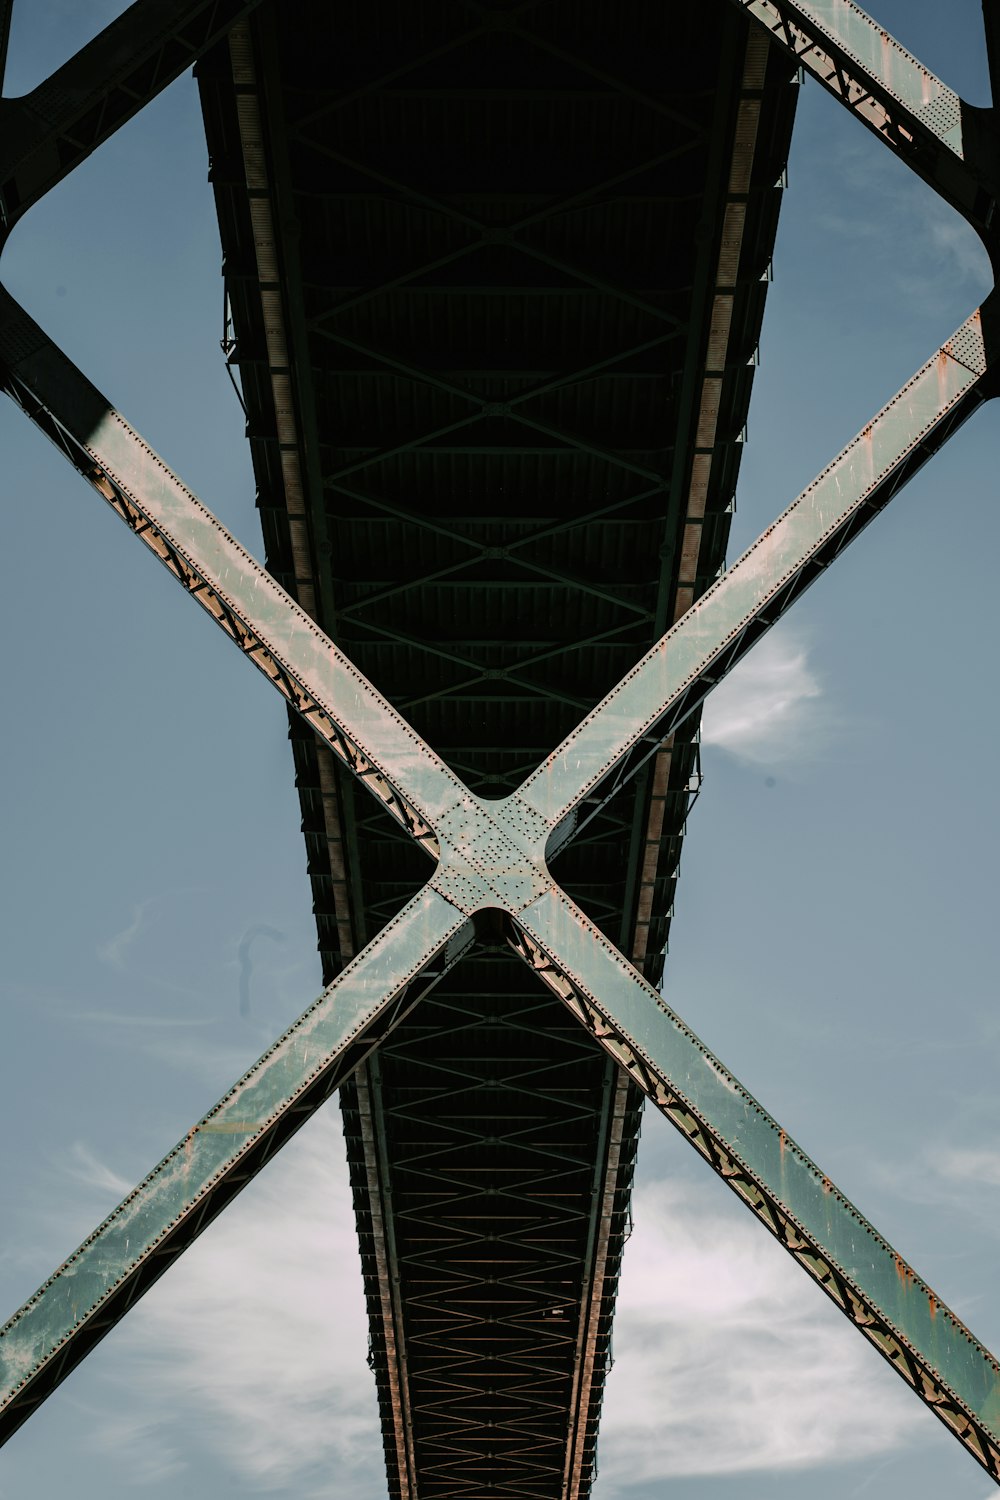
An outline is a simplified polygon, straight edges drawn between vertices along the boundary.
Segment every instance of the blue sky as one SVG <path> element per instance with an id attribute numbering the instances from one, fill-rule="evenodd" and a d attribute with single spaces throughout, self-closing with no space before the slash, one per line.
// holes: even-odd
<path id="1" fill-rule="evenodd" d="M 971 423 L 716 694 L 706 719 L 705 788 L 690 823 L 665 985 L 670 1001 L 989 1346 L 1000 1349 L 995 1273 L 1000 1232 L 994 874 L 1000 808 L 992 760 L 999 719 L 992 693 L 997 417 L 990 407 Z M 1 410 L 6 508 L 0 610 L 13 658 L 0 790 L 6 849 L 0 1013 L 6 1044 L 0 1293 L 11 1311 L 319 988 L 319 974 L 283 708 L 268 688 L 8 402 Z M 64 1491 L 111 1500 L 229 1494 L 384 1500 L 385 1488 L 336 1109 L 318 1116 L 2 1452 L 0 1500 Z M 647 1114 L 595 1500 L 846 1500 L 855 1495 L 983 1500 L 994 1487 L 661 1121 Z M 815 86 L 803 88 L 730 553 L 734 558 L 966 316 L 991 283 L 975 236 Z M 220 257 L 194 86 L 183 79 L 27 217 L 4 253 L 4 282 L 248 546 L 261 552 L 241 415 L 222 366 Z M 978 3 L 880 0 L 871 12 L 972 103 L 988 100 Z M 12 34 L 8 92 L 31 86 L 116 12 L 116 5 L 20 0 Z"/>

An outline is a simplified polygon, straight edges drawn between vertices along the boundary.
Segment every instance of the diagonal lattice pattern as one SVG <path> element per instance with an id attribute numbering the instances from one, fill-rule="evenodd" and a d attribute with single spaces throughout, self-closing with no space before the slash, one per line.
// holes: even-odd
<path id="1" fill-rule="evenodd" d="M 721 6 L 722 55 L 706 52 L 699 25 L 634 3 L 626 22 L 537 3 L 488 14 L 475 5 L 440 3 L 414 12 L 388 4 L 337 17 L 336 48 L 324 48 L 322 18 L 308 30 L 262 12 L 239 45 L 200 68 L 235 330 L 271 569 L 306 602 L 314 594 L 319 620 L 475 792 L 492 798 L 510 792 L 712 579 L 722 561 L 795 91 L 783 61 Z M 425 1342 L 427 1290 L 400 1244 L 399 1202 L 413 1150 L 447 1105 L 429 1065 L 402 1067 L 416 1045 L 486 1057 L 497 1042 L 463 966 L 444 988 L 466 987 L 458 1037 L 448 1005 L 422 1009 L 395 1048 L 342 1093 L 361 1233 L 382 1236 L 364 1257 L 390 1479 L 396 1493 L 453 1495 L 480 1481 L 519 1485 L 511 1494 L 587 1493 L 637 1117 L 636 1095 L 546 1007 L 547 1040 L 521 1033 L 522 1050 L 543 1045 L 580 1113 L 569 1132 L 578 1161 L 564 1181 L 566 1245 L 533 1268 L 533 1299 L 566 1308 L 559 1338 L 548 1326 L 518 1380 L 528 1412 L 510 1416 L 502 1443 L 482 1423 L 452 1430 L 425 1388 L 445 1380 L 452 1401 L 479 1377 L 452 1341 Z M 605 931 L 659 977 L 685 816 L 699 781 L 695 719 L 561 857 L 558 874 Z M 425 862 L 296 726 L 292 733 L 326 978 L 428 877 Z M 510 1173 L 566 1172 L 548 1141 L 562 1118 L 557 1091 L 536 1092 L 530 1142 L 514 1146 L 517 1096 L 506 1088 L 492 1098 L 494 1147 L 471 1136 L 421 1167 L 428 1226 L 454 1160 L 511 1158 Z M 247 190 L 247 160 L 263 158 L 297 392 L 295 430 L 314 436 L 297 520 L 282 437 L 280 369 L 266 352 L 271 252 L 260 261 L 262 207 Z M 476 1333 L 462 1335 L 479 1353 L 509 1318 L 495 1280 L 478 1285 Z M 432 1298 L 444 1326 L 466 1326 L 462 1273 L 443 1277 Z M 505 963 L 509 1003 L 535 1016 L 539 996 Z M 605 1193 L 617 1205 L 609 1242 L 598 1243 L 592 1222 Z M 705 349 L 711 336 L 715 425 L 706 428 Z M 695 494 L 692 449 L 700 431 L 709 471 Z M 477 1199 L 481 1234 L 510 1234 L 487 1220 L 493 1198 Z M 540 1384 L 533 1418 L 526 1381 Z"/>
<path id="2" fill-rule="evenodd" d="M 350 768 L 422 849 L 440 854 L 439 871 L 0 1331 L 5 1435 L 15 1427 L 350 1070 L 357 1069 L 356 1101 L 374 1265 L 368 1267 L 391 1486 L 409 1498 L 431 1474 L 469 1490 L 549 1486 L 556 1470 L 540 1456 L 549 1439 L 537 1430 L 500 1456 L 484 1432 L 466 1449 L 419 1417 L 409 1370 L 410 1334 L 423 1332 L 397 1254 L 387 1093 L 371 1087 L 382 1067 L 359 1063 L 400 1025 L 421 993 L 445 979 L 477 934 L 485 957 L 499 932 L 620 1070 L 612 1103 L 601 1101 L 595 1173 L 579 1296 L 560 1495 L 585 1494 L 595 1472 L 591 1437 L 603 1368 L 601 1317 L 621 1239 L 603 1231 L 631 1163 L 621 1128 L 631 1079 L 670 1119 L 786 1249 L 992 1474 L 1000 1477 L 1000 1365 L 718 1060 L 714 1058 L 578 904 L 548 874 L 547 859 L 605 813 L 611 798 L 653 782 L 643 874 L 660 835 L 676 730 L 709 690 L 997 386 L 997 299 L 988 299 L 736 563 L 703 593 L 687 570 L 698 554 L 716 460 L 744 237 L 768 50 L 759 30 L 747 42 L 717 245 L 702 231 L 701 269 L 716 267 L 707 300 L 707 365 L 690 393 L 694 443 L 684 446 L 687 503 L 674 596 L 676 621 L 500 806 L 477 798 L 314 622 L 319 604 L 331 598 L 331 573 L 315 569 L 309 534 L 324 518 L 300 513 L 319 454 L 309 409 L 295 406 L 285 316 L 295 341 L 304 328 L 293 292 L 283 294 L 275 229 L 284 169 L 265 149 L 257 76 L 273 35 L 266 25 L 256 53 L 250 31 L 234 27 L 229 47 L 295 588 L 301 605 L 284 593 L 10 296 L 0 297 L 0 340 L 8 392 L 302 716 L 336 760 L 317 760 L 332 884 L 349 891 L 332 766 Z M 1000 149 L 990 127 L 962 104 L 956 118 L 925 106 L 950 92 L 847 0 L 828 18 L 820 5 L 747 1 L 742 8 L 767 22 L 780 10 L 782 41 L 914 167 L 962 205 L 995 251 L 988 200 Z M 523 1139 L 479 1132 L 480 1166 L 457 1160 L 436 1182 L 435 1212 L 514 1196 L 551 1223 L 551 1182 L 564 1182 L 581 1162 L 572 1154 L 540 1179 L 519 1163 Z M 542 1348 L 541 1389 L 556 1376 L 562 1337 L 528 1339 L 496 1277 L 484 1326 L 502 1330 L 484 1341 L 486 1358 L 526 1365 Z M 159 0 L 142 0 L 107 36 L 161 45 Z M 533 2 L 497 15 L 469 2 L 483 29 L 526 38 L 520 21 Z M 363 173 L 448 218 L 455 210 L 368 164 Z M 621 79 L 548 41 L 541 50 L 621 89 Z M 640 888 L 633 955 L 648 962 L 649 923 Z M 454 1285 L 440 1312 L 450 1328 L 468 1319 Z M 476 1076 L 461 1053 L 456 1076 L 495 1092 L 501 1075 Z M 352 950 L 350 911 L 336 912 L 341 959 Z M 505 1189 L 493 1149 L 501 1144 L 515 1174 Z M 593 289 L 629 301 L 622 288 L 588 272 Z M 549 1275 L 553 1314 L 573 1305 Z M 520 249 L 573 276 L 579 266 Z M 490 403 L 481 416 L 508 417 L 511 404 Z M 524 1093 L 524 1067 L 510 1074 L 511 1094 Z M 498 1204 L 488 1221 L 506 1228 L 510 1214 Z M 430 1082 L 424 1097 L 441 1105 L 442 1088 Z M 802 54 L 799 39 L 810 31 L 820 42 Z M 699 328 L 688 326 L 687 348 L 700 347 Z M 410 1120 L 418 1132 L 427 1125 L 419 1104 Z"/>
<path id="3" fill-rule="evenodd" d="M 358 1095 L 376 1091 L 381 1102 L 379 1169 L 389 1176 L 394 1264 L 400 1275 L 399 1311 L 405 1334 L 409 1415 L 416 1428 L 421 1494 L 434 1498 L 487 1490 L 527 1498 L 558 1493 L 565 1476 L 567 1431 L 579 1383 L 580 1330 L 592 1314 L 597 1324 L 594 1355 L 599 1379 L 608 1367 L 613 1296 L 591 1283 L 597 1229 L 611 1236 L 614 1258 L 604 1269 L 604 1286 L 613 1288 L 625 1235 L 628 1194 L 637 1136 L 638 1100 L 559 1004 L 540 992 L 525 994 L 518 967 L 507 954 L 494 951 L 468 961 L 401 1025 L 365 1071 Z M 375 1258 L 366 1170 L 356 1157 L 353 1166 L 363 1258 L 366 1268 Z M 582 1437 L 584 1468 L 591 1469 L 596 1442 L 596 1423 Z M 607 1205 L 601 1202 L 610 1165 L 615 1184 Z M 376 1316 L 372 1359 L 379 1358 L 379 1322 Z"/>

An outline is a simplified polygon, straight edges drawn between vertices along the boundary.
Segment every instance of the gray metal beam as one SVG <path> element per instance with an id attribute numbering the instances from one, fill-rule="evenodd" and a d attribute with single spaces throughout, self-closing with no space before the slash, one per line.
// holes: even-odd
<path id="1" fill-rule="evenodd" d="M 815 78 L 985 236 L 998 231 L 993 216 L 1000 191 L 1000 155 L 992 113 L 970 106 L 886 32 L 853 0 L 733 0 L 767 30 Z"/>
<path id="2" fill-rule="evenodd" d="M 6 292 L 0 289 L 0 361 L 6 369 L 5 388 L 144 542 L 351 769 L 362 778 L 404 826 L 433 850 L 432 821 L 460 797 L 465 788 L 275 580 L 228 532 Z"/>
<path id="3" fill-rule="evenodd" d="M 1000 1365 L 715 1056 L 695 1036 L 589 920 L 564 894 L 552 889 L 519 913 L 511 944 L 747 1206 L 989 1472 L 1000 1483 Z"/>
<path id="4" fill-rule="evenodd" d="M 217 1104 L 62 1265 L 0 1331 L 0 1442 L 4 1442 L 279 1148 L 305 1122 L 460 957 L 473 940 L 472 924 L 428 887 L 412 900 Z"/>
<path id="5" fill-rule="evenodd" d="M 583 823 L 579 804 L 630 774 L 987 395 L 990 364 L 978 311 L 717 585 L 710 590 L 515 794 L 497 803 L 475 798 L 5 293 L 0 298 L 0 349 L 6 389 L 346 763 L 440 861 L 431 882 L 12 1320 L 0 1337 L 4 1374 L 3 1434 L 11 1432 L 287 1137 L 471 941 L 473 913 L 497 906 L 513 919 L 519 952 L 991 1473 L 1000 1481 L 1000 1368 L 987 1353 L 553 883 L 545 856 Z M 968 109 L 848 0 L 741 0 L 804 64 L 985 232 L 993 209 L 983 202 L 983 153 L 968 167 Z M 60 73 L 70 102 L 45 109 L 52 79 L 31 97 L 33 113 L 10 116 L 4 202 L 11 217 L 30 204 L 171 77 L 179 17 L 191 55 L 249 6 L 233 0 L 198 5 L 142 0 Z"/>
<path id="6" fill-rule="evenodd" d="M 344 974 L 358 976 L 373 1018 L 451 937 L 480 909 L 499 908 L 515 920 L 519 950 L 638 1081 L 992 1474 L 1000 1479 L 1000 1387 L 996 1362 L 966 1331 L 671 1013 L 626 961 L 565 897 L 549 875 L 545 853 L 562 839 L 579 802 L 637 748 L 655 747 L 664 719 L 688 712 L 987 394 L 988 353 L 977 311 L 713 589 L 701 599 L 517 792 L 501 801 L 482 801 L 460 782 L 142 441 L 9 298 L 0 308 L 0 354 L 7 362 L 10 393 L 328 742 L 352 747 L 344 761 L 385 800 L 387 788 L 406 827 L 441 858 L 429 885 L 405 912 L 420 932 L 412 941 L 393 924 L 366 951 Z M 104 1298 L 126 1296 L 116 1318 L 143 1288 L 128 1253 L 110 1231 L 111 1220 L 89 1243 L 101 1245 L 93 1310 L 80 1319 L 73 1299 L 48 1290 L 68 1284 L 69 1271 L 54 1277 L 8 1328 L 9 1405 L 20 1412 L 16 1393 L 35 1375 L 38 1400 L 114 1320 L 97 1315 Z M 150 1207 L 155 1230 L 142 1263 L 150 1266 L 163 1232 L 158 1182 L 176 1185 L 175 1152 L 128 1202 Z M 212 1173 L 240 1172 L 241 1152 L 206 1144 L 217 1131 L 195 1127 Z M 347 1039 L 334 1030 L 323 1066 L 329 1072 Z M 257 1139 L 259 1120 L 241 1115 L 244 1148 Z M 303 1081 L 294 1059 L 282 1075 L 298 1090 Z M 293 1094 L 286 1090 L 273 1119 L 287 1118 Z M 860 1259 L 849 1246 L 852 1232 L 866 1248 Z"/>
<path id="7" fill-rule="evenodd" d="M 5 236 L 20 217 L 108 137 L 193 64 L 241 16 L 251 11 L 258 0 L 137 0 L 116 20 L 25 97 L 3 100 L 0 139 L 0 226 Z"/>
<path id="8" fill-rule="evenodd" d="M 677 622 L 517 791 L 518 803 L 545 820 L 551 832 L 550 856 L 594 813 L 594 799 L 580 812 L 574 811 L 595 792 L 598 806 L 637 769 L 829 563 L 984 399 L 987 364 L 981 314 L 978 310 L 725 574 Z"/>

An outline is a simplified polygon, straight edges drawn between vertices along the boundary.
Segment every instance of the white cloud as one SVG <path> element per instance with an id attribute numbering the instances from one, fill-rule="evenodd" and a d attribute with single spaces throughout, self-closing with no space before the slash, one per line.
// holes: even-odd
<path id="1" fill-rule="evenodd" d="M 834 724 L 818 678 L 809 666 L 807 646 L 786 628 L 770 632 L 708 697 L 702 718 L 702 744 L 722 749 L 743 760 L 757 765 L 779 764 L 814 756 L 824 748 Z"/>
<path id="2" fill-rule="evenodd" d="M 991 1226 L 991 1235 L 996 1237 L 997 1205 L 995 1198 L 986 1190 L 1000 1188 L 1000 1149 L 990 1146 L 949 1145 L 942 1142 L 925 1146 L 917 1155 L 901 1159 L 885 1158 L 868 1166 L 877 1185 L 907 1202 L 939 1208 L 945 1206 L 950 1210 L 981 1218 Z M 970 1194 L 970 1183 L 977 1191 Z"/>
<path id="3" fill-rule="evenodd" d="M 140 901 L 134 908 L 131 920 L 125 927 L 106 942 L 98 947 L 98 957 L 117 970 L 124 972 L 126 956 L 138 937 L 143 927 L 146 911 L 150 904 L 149 900 Z"/>
<path id="4" fill-rule="evenodd" d="M 136 1485 L 177 1478 L 207 1450 L 248 1491 L 291 1492 L 307 1500 L 384 1500 L 385 1485 L 374 1383 L 366 1367 L 367 1327 L 351 1203 L 337 1113 L 329 1107 L 318 1115 L 135 1308 L 114 1338 L 118 1353 L 105 1378 L 115 1389 L 91 1414 L 92 1450 L 132 1467 Z M 601 1437 L 601 1492 L 606 1500 L 672 1476 L 703 1476 L 829 1465 L 848 1453 L 853 1461 L 892 1451 L 911 1439 L 923 1413 L 861 1340 L 750 1217 L 724 1212 L 711 1185 L 670 1179 L 637 1187 L 636 1229 L 627 1251 L 615 1329 L 617 1367 L 610 1378 Z M 79 1144 L 67 1166 L 75 1183 L 104 1198 L 119 1195 L 124 1183 Z"/>
<path id="5" fill-rule="evenodd" d="M 890 295 L 896 294 L 925 311 L 948 305 L 958 289 L 971 300 L 984 297 L 992 285 L 989 257 L 977 233 L 939 196 L 887 152 L 865 139 L 843 140 L 830 156 L 831 176 L 815 219 L 822 231 L 855 242 L 864 240 L 872 257 L 872 275 L 883 279 L 879 267 L 891 269 Z"/>
<path id="6" fill-rule="evenodd" d="M 871 1457 L 904 1445 L 924 1418 L 918 1403 L 894 1382 L 865 1344 L 755 1222 L 720 1212 L 708 1190 L 687 1182 L 659 1181 L 636 1190 L 636 1230 L 626 1252 L 614 1336 L 618 1363 L 608 1382 L 600 1450 L 601 1487 L 605 1497 L 626 1495 L 631 1487 L 672 1478 L 793 1469 Z"/>
<path id="7" fill-rule="evenodd" d="M 93 1452 L 129 1466 L 137 1486 L 168 1481 L 183 1491 L 183 1469 L 207 1452 L 247 1491 L 294 1493 L 304 1500 L 384 1500 L 385 1486 L 374 1383 L 366 1367 L 367 1328 L 353 1218 L 337 1112 L 328 1107 L 315 1118 L 138 1305 L 115 1336 L 116 1356 L 104 1377 L 115 1389 L 89 1414 Z M 633 1486 L 664 1484 L 668 1478 L 787 1470 L 876 1457 L 911 1441 L 923 1412 L 857 1335 L 748 1215 L 726 1211 L 713 1183 L 658 1179 L 636 1188 L 636 1231 L 627 1249 L 615 1329 L 617 1366 L 609 1381 L 600 1453 L 603 1500 L 625 1499 Z M 78 1141 L 62 1164 L 63 1173 L 102 1213 L 130 1186 Z M 982 1164 L 966 1152 L 949 1154 L 942 1170 L 998 1172 L 996 1158 Z"/>
<path id="8" fill-rule="evenodd" d="M 118 1201 L 131 1191 L 135 1184 L 114 1171 L 97 1157 L 87 1143 L 77 1140 L 60 1159 L 60 1167 L 77 1185 L 87 1189 L 93 1189 Z"/>
<path id="9" fill-rule="evenodd" d="M 303 1497 L 384 1495 L 381 1441 L 374 1381 L 366 1366 L 367 1326 L 354 1221 L 337 1114 L 329 1107 L 312 1120 L 132 1312 L 118 1336 L 124 1357 L 113 1378 L 124 1385 L 112 1417 L 95 1418 L 93 1445 L 103 1451 L 152 1438 L 160 1466 L 173 1462 L 175 1424 L 211 1451 L 250 1489 L 284 1487 Z"/>
<path id="10" fill-rule="evenodd" d="M 994 1244 L 998 1236 L 997 1200 L 996 1191 L 1000 1186 L 1000 1152 L 994 1147 L 935 1144 L 926 1147 L 916 1156 L 898 1160 L 887 1159 L 868 1167 L 877 1184 L 905 1202 L 919 1205 L 930 1211 L 946 1209 L 950 1220 L 978 1221 Z M 961 1316 L 967 1316 L 978 1299 L 967 1296 L 956 1307 Z"/>
<path id="11" fill-rule="evenodd" d="M 965 1183 L 972 1182 L 978 1185 L 1000 1187 L 1000 1153 L 996 1149 L 982 1148 L 957 1148 L 937 1147 L 928 1152 L 928 1163 L 933 1171 L 951 1185 L 957 1180 Z"/>
<path id="12" fill-rule="evenodd" d="M 158 1483 L 182 1474 L 186 1466 L 183 1458 L 175 1445 L 165 1438 L 162 1427 L 154 1417 L 139 1421 L 126 1414 L 90 1410 L 91 1444 L 98 1453 L 113 1455 L 116 1465 L 129 1472 L 137 1486 Z"/>

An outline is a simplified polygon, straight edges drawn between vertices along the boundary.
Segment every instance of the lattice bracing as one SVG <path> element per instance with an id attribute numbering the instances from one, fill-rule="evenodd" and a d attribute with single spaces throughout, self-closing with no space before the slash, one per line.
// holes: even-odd
<path id="1" fill-rule="evenodd" d="M 359 1101 L 390 1073 L 395 1124 L 407 1119 L 406 1159 L 395 1163 L 392 1229 L 373 1236 L 373 1257 L 390 1237 L 419 1272 L 406 1310 L 394 1308 L 387 1267 L 386 1307 L 407 1329 L 405 1401 L 431 1423 L 418 1459 L 400 1443 L 397 1480 L 402 1495 L 432 1494 L 435 1474 L 457 1485 L 472 1461 L 484 1486 L 484 1443 L 527 1432 L 535 1457 L 518 1457 L 520 1480 L 497 1468 L 508 1494 L 579 1493 L 592 1468 L 592 1436 L 581 1427 L 570 1453 L 537 1415 L 575 1401 L 555 1354 L 577 1349 L 563 1302 L 549 1295 L 559 1257 L 595 1262 L 572 1241 L 589 1230 L 560 1188 L 620 1155 L 634 1097 L 622 1075 L 656 1106 L 999 1483 L 1000 1479 L 1000 1366 L 659 996 L 652 984 L 552 877 L 548 862 L 605 811 L 614 795 L 661 758 L 707 694 L 995 389 L 997 331 L 994 293 L 725 574 L 686 596 L 674 622 L 539 766 L 503 762 L 497 799 L 466 783 L 298 602 L 239 545 L 7 293 L 0 305 L 0 350 L 7 393 L 264 674 L 347 772 L 368 788 L 406 836 L 437 862 L 429 880 L 331 982 L 326 991 L 3 1328 L 3 1434 L 11 1433 L 302 1122 L 354 1072 Z M 852 4 L 744 3 L 741 8 L 973 223 L 993 252 L 996 150 L 989 126 Z M 0 178 L 8 224 L 251 7 L 141 2 L 55 77 L 69 80 L 88 70 L 106 83 L 54 108 L 49 79 L 11 126 Z M 481 421 L 511 420 L 572 449 L 564 428 L 521 410 L 541 389 L 537 380 L 497 403 L 421 365 L 399 362 L 401 374 L 473 409 L 422 434 L 437 440 Z M 556 1034 L 577 1042 L 608 1101 L 597 1159 L 576 1154 L 577 1103 L 552 1074 L 545 1047 Z M 514 1090 L 528 1115 L 541 1093 L 556 1097 L 556 1151 L 545 1156 L 490 1120 L 488 1093 Z M 480 1398 L 450 1401 L 442 1371 L 477 1358 L 483 1288 L 489 1287 L 491 1346 L 507 1345 L 502 1371 L 482 1371 Z M 519 1055 L 501 1079 L 492 1053 L 463 1053 L 463 1009 Z M 715 448 L 710 365 L 702 383 L 689 489 Z M 350 492 L 359 472 L 397 456 L 390 445 L 319 475 L 324 487 Z M 518 959 L 541 981 L 530 1014 L 511 1004 L 504 976 Z M 620 1218 L 631 1161 L 615 1158 L 615 1184 L 600 1210 Z M 604 1356 L 611 1309 L 596 1297 L 588 1348 Z M 435 1007 L 451 1013 L 450 1053 L 426 1045 Z M 252 90 L 251 63 L 241 30 L 232 37 L 236 82 Z M 517 31 L 524 6 L 497 19 L 474 5 L 479 30 Z M 484 1199 L 498 1197 L 505 1234 L 477 1227 Z M 321 336 L 354 353 L 372 354 L 319 314 Z M 710 324 L 721 340 L 728 293 L 716 282 Z M 497 230 L 465 215 L 463 235 L 495 245 Z M 454 1115 L 424 1114 L 430 1094 L 458 1100 Z M 307 125 L 321 154 L 332 156 L 320 111 Z M 632 478 L 662 485 L 663 472 L 634 462 Z M 550 270 L 580 278 L 579 265 L 549 254 Z M 464 672 L 469 657 L 429 646 Z M 529 659 L 502 668 L 516 685 Z M 665 328 L 675 323 L 669 310 L 647 303 Z M 690 120 L 674 120 L 682 152 Z M 256 140 L 249 107 L 243 144 Z M 605 448 L 591 455 L 622 466 Z"/>

